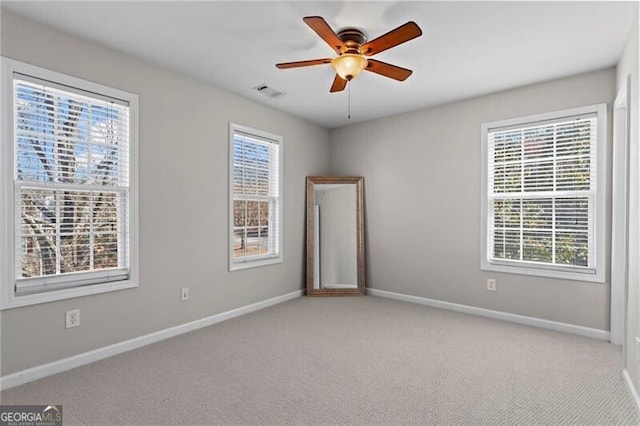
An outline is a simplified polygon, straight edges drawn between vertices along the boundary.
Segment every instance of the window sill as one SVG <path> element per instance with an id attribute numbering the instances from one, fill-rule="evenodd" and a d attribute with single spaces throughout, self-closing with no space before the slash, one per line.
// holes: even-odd
<path id="1" fill-rule="evenodd" d="M 126 289 L 138 287 L 138 283 L 131 280 L 125 280 L 109 283 L 97 284 L 50 291 L 46 292 L 16 296 L 11 292 L 6 299 L 1 301 L 0 310 L 3 310 L 68 299 Z"/>
<path id="2" fill-rule="evenodd" d="M 557 270 L 531 267 L 525 265 L 521 266 L 517 266 L 498 264 L 492 263 L 488 261 L 484 261 L 481 265 L 481 270 L 508 273 L 523 275 L 536 276 L 551 278 L 571 280 L 588 282 L 605 283 L 604 274 L 598 271 L 594 273 Z"/>
<path id="3" fill-rule="evenodd" d="M 264 266 L 275 264 L 284 262 L 282 256 L 276 257 L 246 261 L 247 262 L 235 263 L 231 262 L 229 266 L 229 271 L 231 272 L 239 270 L 249 269 Z"/>

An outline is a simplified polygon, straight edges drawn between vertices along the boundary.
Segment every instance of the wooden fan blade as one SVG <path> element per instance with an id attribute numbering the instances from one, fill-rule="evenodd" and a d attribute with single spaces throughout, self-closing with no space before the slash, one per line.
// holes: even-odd
<path id="1" fill-rule="evenodd" d="M 283 63 L 276 64 L 276 67 L 280 69 L 284 69 L 309 66 L 331 63 L 331 59 L 326 58 L 324 59 L 320 59 L 300 61 L 291 62 Z"/>
<path id="2" fill-rule="evenodd" d="M 412 70 L 407 69 L 393 65 L 380 61 L 372 59 L 368 59 L 368 63 L 365 70 L 373 72 L 383 76 L 391 78 L 400 81 L 404 81 L 412 74 Z"/>
<path id="3" fill-rule="evenodd" d="M 361 54 L 368 56 L 372 56 L 383 51 L 401 44 L 422 35 L 422 31 L 416 23 L 411 21 L 369 42 L 363 45 L 360 50 Z"/>
<path id="4" fill-rule="evenodd" d="M 347 80 L 342 79 L 337 73 L 336 75 L 330 90 L 331 93 L 338 92 L 344 90 L 347 84 Z"/>
<path id="5" fill-rule="evenodd" d="M 303 17 L 303 21 L 321 37 L 336 53 L 340 54 L 345 49 L 345 45 L 322 17 L 318 16 L 311 16 L 307 17 Z"/>

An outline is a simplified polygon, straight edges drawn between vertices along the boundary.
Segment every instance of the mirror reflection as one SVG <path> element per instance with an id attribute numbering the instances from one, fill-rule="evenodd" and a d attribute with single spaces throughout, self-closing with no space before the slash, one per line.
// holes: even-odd
<path id="1" fill-rule="evenodd" d="M 307 194 L 307 257 L 307 286 L 309 295 L 333 295 L 364 294 L 364 269 L 362 235 L 362 177 L 309 177 L 308 181 Z"/>
<path id="2" fill-rule="evenodd" d="M 314 265 L 317 265 L 317 273 L 314 277 L 314 288 L 357 288 L 357 274 L 356 205 L 356 184 L 321 184 L 315 186 L 314 194 L 316 223 L 314 228 L 315 254 Z"/>

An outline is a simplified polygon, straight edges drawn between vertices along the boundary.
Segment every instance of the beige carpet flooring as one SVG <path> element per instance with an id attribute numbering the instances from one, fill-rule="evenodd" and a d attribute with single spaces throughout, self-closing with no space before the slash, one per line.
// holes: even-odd
<path id="1" fill-rule="evenodd" d="M 375 424 L 638 424 L 639 420 L 620 375 L 620 349 L 606 342 L 370 296 L 350 298 L 301 298 L 2 392 L 2 404 L 63 404 L 64 424 Z"/>

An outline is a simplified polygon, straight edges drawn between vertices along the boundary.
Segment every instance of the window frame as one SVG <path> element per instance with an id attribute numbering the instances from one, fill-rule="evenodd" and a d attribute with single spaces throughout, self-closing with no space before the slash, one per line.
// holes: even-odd
<path id="1" fill-rule="evenodd" d="M 601 283 L 605 283 L 606 253 L 606 207 L 607 189 L 606 184 L 607 162 L 607 103 L 586 106 L 484 123 L 481 123 L 481 270 L 508 273 Z M 489 181 L 488 175 L 490 168 L 488 140 L 489 131 L 499 128 L 514 127 L 523 127 L 539 122 L 558 120 L 563 118 L 590 114 L 596 114 L 595 171 L 596 175 L 594 193 L 593 212 L 594 264 L 594 268 L 581 270 L 571 266 L 536 264 L 524 261 L 491 259 L 491 237 L 489 233 L 490 222 Z"/>
<path id="2" fill-rule="evenodd" d="M 228 173 L 229 209 L 228 236 L 228 267 L 230 272 L 235 271 L 275 264 L 283 262 L 283 251 L 284 253 L 283 240 L 284 229 L 283 222 L 283 190 L 284 176 L 283 168 L 284 138 L 278 135 L 235 123 L 230 121 L 229 126 L 229 141 L 228 145 L 229 151 L 228 155 L 229 165 Z M 235 196 L 233 183 L 234 167 L 234 137 L 236 133 L 243 133 L 260 139 L 264 139 L 278 145 L 278 195 L 276 200 L 277 228 L 276 244 L 278 248 L 278 252 L 274 254 L 252 256 L 241 260 L 234 260 L 234 200 Z"/>
<path id="3" fill-rule="evenodd" d="M 0 148 L 0 165 L 4 172 L 0 176 L 0 211 L 4 218 L 0 223 L 0 272 L 0 302 L 0 310 L 49 302 L 137 287 L 139 283 L 138 240 L 138 96 L 128 92 L 8 58 L 2 57 L 0 81 L 2 85 L 2 96 L 0 100 L 0 117 L 3 126 L 2 139 L 11 143 L 1 143 Z M 96 94 L 97 99 L 100 95 L 123 100 L 129 103 L 129 187 L 128 214 L 124 218 L 128 223 L 128 279 L 115 281 L 113 277 L 105 277 L 103 281 L 87 284 L 80 281 L 66 281 L 69 285 L 65 285 L 64 275 L 53 276 L 49 279 L 57 284 L 50 289 L 30 294 L 17 294 L 15 272 L 16 247 L 20 247 L 16 240 L 16 188 L 23 184 L 16 185 L 14 175 L 16 150 L 14 136 L 14 73 L 20 74 L 51 82 L 53 87 L 68 86 L 71 92 L 75 89 Z M 90 278 L 91 272 L 86 276 Z"/>

